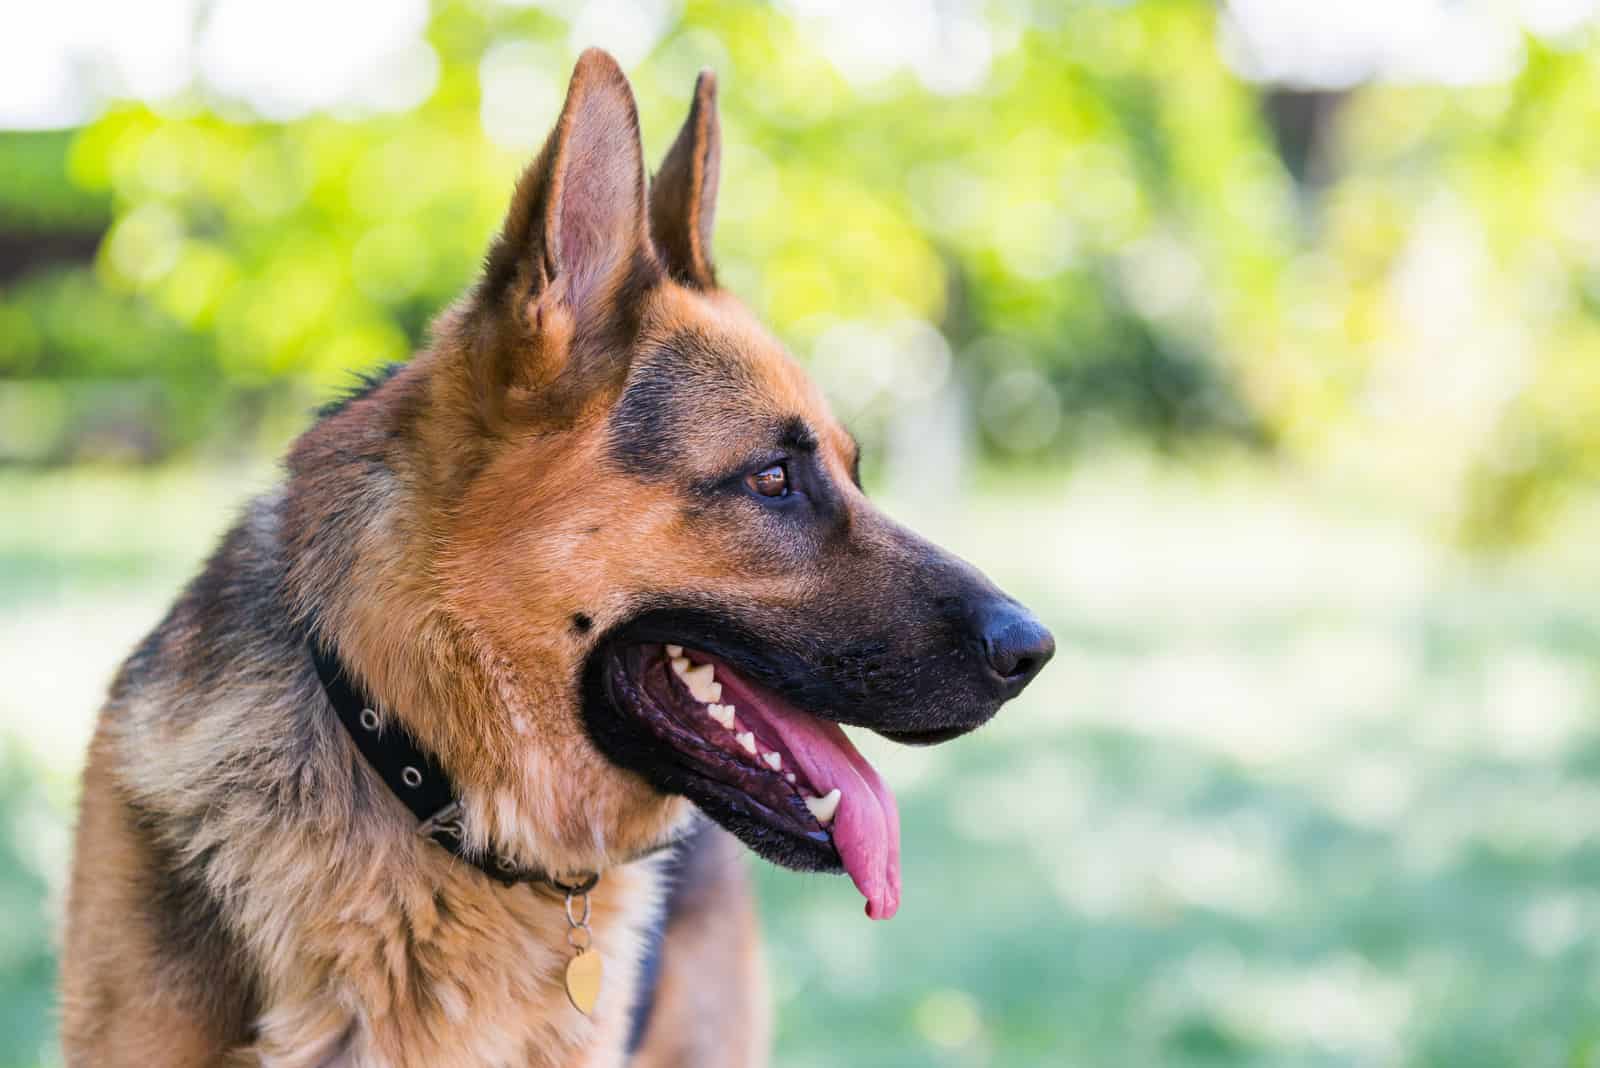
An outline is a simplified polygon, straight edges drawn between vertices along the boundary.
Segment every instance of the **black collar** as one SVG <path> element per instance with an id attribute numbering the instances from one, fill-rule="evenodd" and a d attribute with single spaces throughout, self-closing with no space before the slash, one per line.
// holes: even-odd
<path id="1" fill-rule="evenodd" d="M 543 885 L 563 893 L 578 894 L 592 889 L 600 876 L 590 872 L 571 885 L 540 869 L 523 868 L 504 857 L 467 850 L 463 806 L 449 777 L 433 755 L 420 748 L 399 723 L 385 724 L 376 702 L 363 695 L 349 672 L 325 644 L 314 637 L 308 640 L 310 652 L 326 695 L 358 750 L 388 787 L 419 821 L 418 833 L 505 886 L 528 883 Z"/>

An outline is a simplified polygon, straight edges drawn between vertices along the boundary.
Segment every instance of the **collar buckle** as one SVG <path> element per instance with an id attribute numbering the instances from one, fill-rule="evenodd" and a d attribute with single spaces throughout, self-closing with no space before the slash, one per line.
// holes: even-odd
<path id="1" fill-rule="evenodd" d="M 437 834 L 444 834 L 462 845 L 465 840 L 464 814 L 461 802 L 457 800 L 450 803 L 419 824 L 415 830 L 418 835 L 425 838 L 432 838 Z"/>

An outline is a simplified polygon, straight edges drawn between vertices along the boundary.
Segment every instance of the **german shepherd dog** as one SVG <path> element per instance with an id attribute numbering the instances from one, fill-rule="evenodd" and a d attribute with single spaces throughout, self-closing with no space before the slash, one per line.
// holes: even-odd
<path id="1" fill-rule="evenodd" d="M 436 322 L 429 346 L 325 411 L 291 448 L 282 486 L 251 503 L 196 579 L 120 670 L 98 721 L 84 780 L 63 946 L 63 1040 L 69 1066 L 422 1066 L 732 1066 L 764 1063 L 767 1016 L 754 909 L 736 842 L 789 869 L 848 873 L 873 918 L 891 917 L 900 902 L 898 814 L 890 789 L 839 728 L 848 723 L 912 745 L 941 742 L 980 726 L 1032 679 L 1054 650 L 1048 631 L 971 567 L 886 519 L 859 489 L 857 446 L 795 363 L 716 280 L 710 252 L 721 145 L 712 77 L 701 75 L 687 121 L 653 181 L 647 181 L 632 90 L 612 58 L 593 50 L 579 60 L 555 131 L 520 180 L 479 282 Z"/>

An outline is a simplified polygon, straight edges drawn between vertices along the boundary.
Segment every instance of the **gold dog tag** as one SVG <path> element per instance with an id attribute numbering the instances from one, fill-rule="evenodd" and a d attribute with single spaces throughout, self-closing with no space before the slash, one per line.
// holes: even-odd
<path id="1" fill-rule="evenodd" d="M 565 986 L 570 1000 L 576 1009 L 587 1016 L 592 1014 L 599 994 L 602 980 L 603 965 L 598 953 L 585 949 L 580 951 L 568 963 L 565 974 Z"/>
<path id="2" fill-rule="evenodd" d="M 565 973 L 565 984 L 569 999 L 575 1008 L 586 1016 L 592 1015 L 601 987 L 603 967 L 599 954 L 591 950 L 592 934 L 588 925 L 591 914 L 591 904 L 588 892 L 598 878 L 592 876 L 588 882 L 566 892 L 565 911 L 569 926 L 567 937 L 568 944 L 575 950 L 575 956 L 569 961 Z M 582 917 L 574 914 L 574 899 L 582 901 Z"/>

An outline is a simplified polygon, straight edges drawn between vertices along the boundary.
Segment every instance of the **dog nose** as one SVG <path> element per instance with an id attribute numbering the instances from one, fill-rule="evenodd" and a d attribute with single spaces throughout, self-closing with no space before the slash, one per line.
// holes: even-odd
<path id="1" fill-rule="evenodd" d="M 1015 696 L 1034 678 L 1053 655 L 1055 648 L 1053 636 L 1034 616 L 1015 602 L 1001 600 L 988 603 L 979 613 L 977 621 L 981 644 L 988 667 L 997 678 L 1008 697 Z"/>

